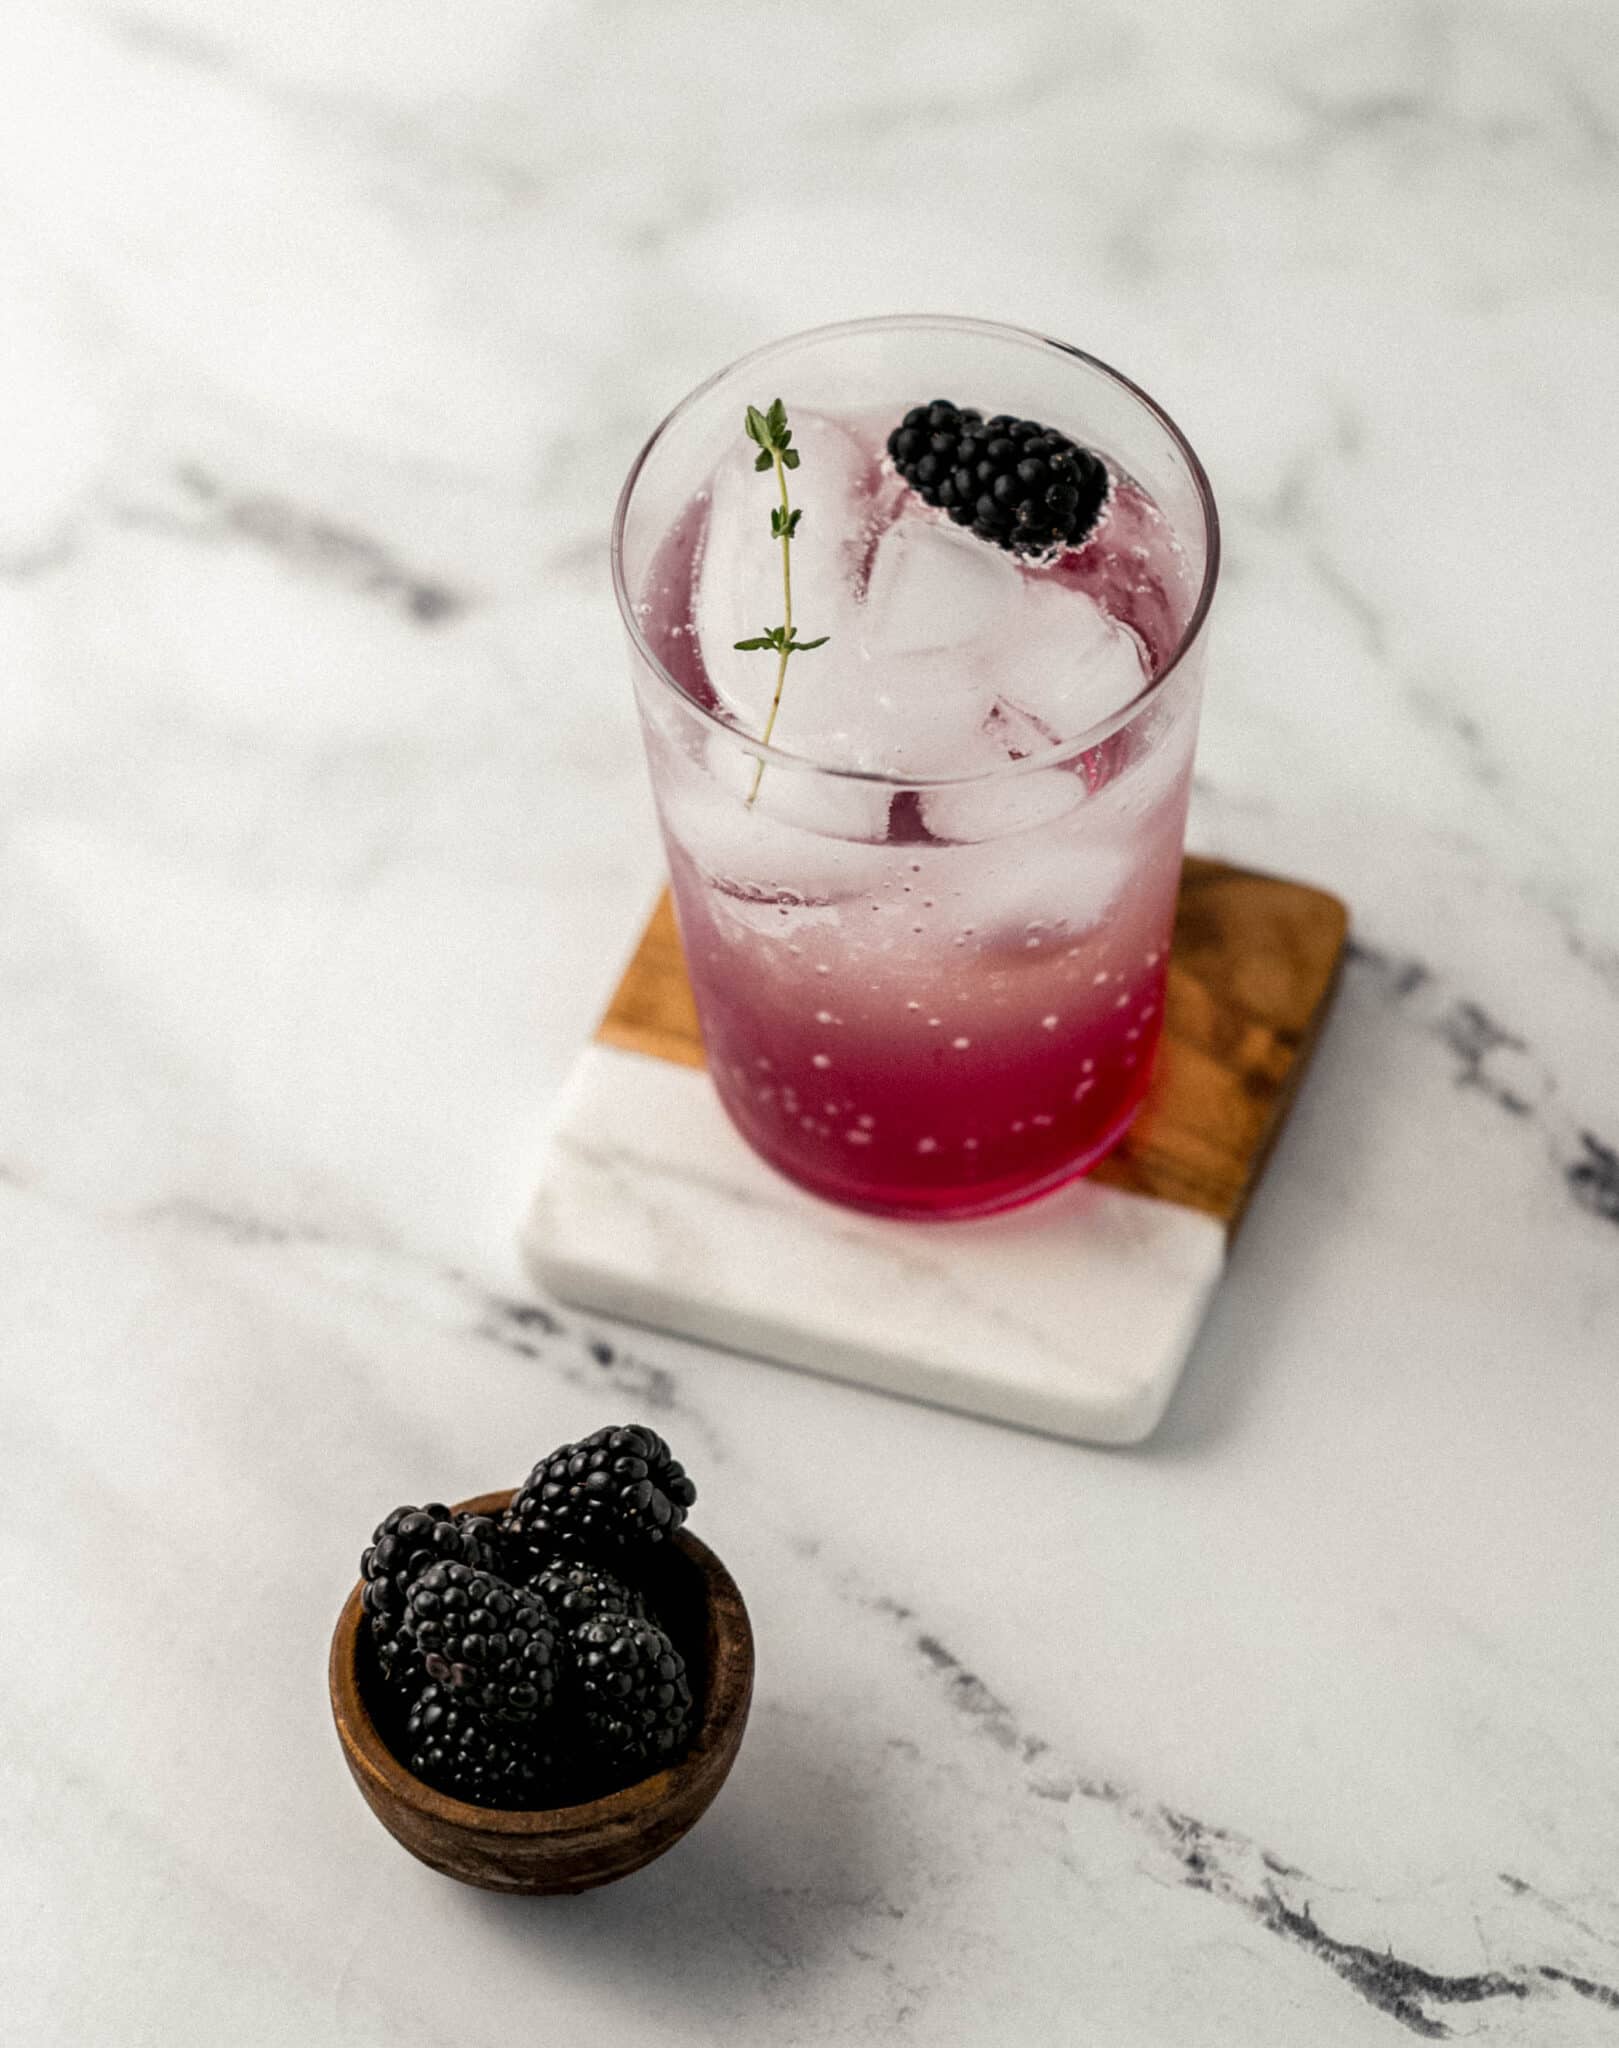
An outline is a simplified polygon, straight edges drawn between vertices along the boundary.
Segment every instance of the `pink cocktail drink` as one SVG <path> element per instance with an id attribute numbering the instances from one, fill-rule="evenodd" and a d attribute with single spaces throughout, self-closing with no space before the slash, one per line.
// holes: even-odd
<path id="1" fill-rule="evenodd" d="M 1011 1206 L 1085 1171 L 1119 1139 L 1144 1095 L 1160 1030 L 1198 708 L 1198 634 L 1213 578 L 1212 512 L 1195 460 L 1139 394 L 1087 363 L 1085 372 L 1124 392 L 1180 462 L 1150 464 L 1059 406 L 1079 359 L 1031 339 L 957 323 L 877 324 L 937 355 L 1050 351 L 1060 375 L 1035 407 L 1025 373 L 1011 402 L 1099 450 L 1109 469 L 1103 510 L 1079 544 L 1029 556 L 993 546 L 908 488 L 884 447 L 890 428 L 943 375 L 833 403 L 824 363 L 796 397 L 791 344 L 752 379 L 781 385 L 803 459 L 793 484 L 804 517 L 793 546 L 797 615 L 827 646 L 792 662 L 769 748 L 762 747 L 776 663 L 733 644 L 769 619 L 777 566 L 762 530 L 769 510 L 747 447 L 721 447 L 641 538 L 630 594 L 643 718 L 682 936 L 714 1083 L 735 1125 L 763 1158 L 829 1199 L 898 1216 L 966 1215 Z M 870 327 L 807 337 L 801 347 L 858 346 Z M 881 348 L 876 381 L 896 372 Z"/>

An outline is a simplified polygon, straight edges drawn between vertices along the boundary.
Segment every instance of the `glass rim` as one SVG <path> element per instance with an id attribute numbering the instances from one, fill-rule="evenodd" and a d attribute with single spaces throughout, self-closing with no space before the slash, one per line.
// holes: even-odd
<path id="1" fill-rule="evenodd" d="M 912 313 L 864 317 L 819 325 L 768 342 L 727 363 L 690 390 L 659 421 L 635 457 L 619 493 L 610 530 L 610 561 L 614 595 L 633 648 L 660 684 L 693 715 L 769 766 L 902 790 L 970 786 L 1008 780 L 1087 752 L 1127 725 L 1164 689 L 1199 639 L 1212 604 L 1221 560 L 1220 523 L 1211 485 L 1201 460 L 1171 415 L 1138 384 L 1090 352 L 1034 329 L 963 315 Z M 909 328 L 948 329 L 1058 353 L 1078 360 L 1120 388 L 1159 424 L 1187 465 L 1205 525 L 1206 551 L 1198 597 L 1168 661 L 1129 701 L 1078 734 L 1058 740 L 1019 759 L 956 776 L 927 776 L 858 769 L 827 762 L 752 737 L 690 696 L 670 674 L 646 637 L 625 577 L 624 541 L 633 495 L 645 467 L 669 429 L 722 382 L 793 347 L 814 341 Z"/>

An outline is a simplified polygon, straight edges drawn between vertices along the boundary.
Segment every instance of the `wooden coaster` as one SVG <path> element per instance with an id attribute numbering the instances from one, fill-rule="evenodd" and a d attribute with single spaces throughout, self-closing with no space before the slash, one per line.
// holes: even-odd
<path id="1" fill-rule="evenodd" d="M 1347 911 L 1337 898 L 1308 886 L 1190 855 L 1184 862 L 1168 980 L 1165 1026 L 1149 1095 L 1125 1139 L 1088 1177 L 1094 1182 L 1202 1210 L 1234 1234 L 1296 1093 L 1336 987 L 1347 938 Z M 598 1042 L 692 1067 L 705 1067 L 705 1054 L 670 897 L 664 892 L 596 1033 Z"/>
<path id="2" fill-rule="evenodd" d="M 1124 1142 L 1083 1181 L 1011 1215 L 966 1223 L 900 1223 L 856 1215 L 811 1198 L 758 1161 L 730 1127 L 706 1078 L 700 1031 L 669 896 L 663 896 L 562 1101 L 526 1243 L 537 1276 L 561 1298 L 793 1364 L 1056 1433 L 1107 1441 L 1137 1441 L 1160 1416 L 1319 1036 L 1341 969 L 1349 920 L 1339 899 L 1302 884 L 1191 856 L 1184 864 L 1167 988 L 1165 1027 L 1148 1096 Z"/>

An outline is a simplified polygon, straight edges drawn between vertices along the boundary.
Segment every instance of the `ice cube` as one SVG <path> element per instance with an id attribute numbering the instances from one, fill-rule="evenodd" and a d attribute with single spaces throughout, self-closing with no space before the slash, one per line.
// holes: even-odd
<path id="1" fill-rule="evenodd" d="M 1131 728 L 1123 737 L 1125 750 L 1118 766 L 1093 795 L 1100 816 L 1118 819 L 1121 829 L 1130 829 L 1156 815 L 1167 801 L 1183 802 L 1196 736 L 1195 706 L 1192 715 L 1181 714 L 1138 730 Z"/>
<path id="2" fill-rule="evenodd" d="M 992 702 L 988 678 L 953 654 L 935 653 L 862 660 L 857 671 L 840 666 L 827 672 L 822 715 L 832 714 L 824 698 L 839 694 L 839 754 L 870 772 L 922 779 L 993 767 L 1006 759 L 1006 752 L 988 733 L 986 723 Z"/>
<path id="3" fill-rule="evenodd" d="M 1018 605 L 1024 580 L 1008 555 L 953 527 L 918 516 L 899 520 L 883 537 L 872 569 L 863 621 L 865 645 L 874 659 L 950 650 L 966 655 L 987 656 Z"/>
<path id="4" fill-rule="evenodd" d="M 1016 567 L 928 515 L 912 513 L 893 521 L 878 537 L 855 637 L 826 669 L 810 678 L 815 699 L 804 710 L 835 737 L 836 756 L 875 773 L 926 778 L 994 767 L 1007 752 L 985 729 L 993 704 L 994 656 L 1020 597 Z"/>
<path id="5" fill-rule="evenodd" d="M 786 903 L 822 908 L 855 898 L 870 888 L 874 862 L 884 859 L 881 843 L 887 827 L 889 794 L 880 786 L 775 766 L 766 767 L 755 801 L 749 802 L 755 762 L 729 745 L 703 765 L 683 761 L 659 778 L 659 805 L 666 835 L 713 887 L 730 898 L 761 903 Z"/>
<path id="6" fill-rule="evenodd" d="M 1053 729 L 1020 710 L 1001 696 L 992 702 L 986 725 L 986 737 L 993 741 L 1008 760 L 1016 761 L 1050 748 L 1060 737 Z"/>
<path id="7" fill-rule="evenodd" d="M 927 829 L 937 838 L 951 842 L 972 843 L 1049 825 L 1086 801 L 1087 790 L 1083 775 L 1066 767 L 1000 774 L 980 781 L 928 791 L 922 800 Z"/>
<path id="8" fill-rule="evenodd" d="M 727 802 L 741 801 L 742 806 L 805 831 L 837 840 L 883 843 L 887 836 L 891 791 L 885 784 L 788 764 L 767 763 L 760 774 L 758 758 L 729 743 L 716 743 L 710 750 L 708 766 Z"/>
<path id="9" fill-rule="evenodd" d="M 998 663 L 999 693 L 1009 704 L 1060 738 L 1074 738 L 1131 701 L 1148 680 L 1138 642 L 1084 593 L 1037 575 L 1026 576 L 1014 630 L 1008 632 Z"/>
<path id="10" fill-rule="evenodd" d="M 705 669 L 724 707 L 746 732 L 762 736 L 774 694 L 778 660 L 769 650 L 737 651 L 735 641 L 761 635 L 783 621 L 782 551 L 771 535 L 771 511 L 778 501 L 775 478 L 752 467 L 757 450 L 739 435 L 737 445 L 714 473 L 706 540 L 698 572 L 695 619 Z M 790 416 L 802 466 L 790 473 L 793 503 L 803 514 L 791 546 L 795 627 L 803 640 L 830 636 L 829 646 L 794 658 L 789 670 L 792 685 L 856 652 L 857 580 L 864 572 L 867 550 L 865 529 L 878 479 L 875 457 L 832 420 L 811 411 L 793 408 Z M 784 694 L 773 738 L 790 751 L 822 755 L 829 733 L 813 691 L 791 687 Z"/>
<path id="11" fill-rule="evenodd" d="M 1150 849 L 1134 838 L 1086 833 L 1081 822 L 1047 842 L 1038 842 L 1024 865 L 1024 879 L 1029 891 L 1027 900 L 1035 905 L 1032 915 L 1071 934 L 1080 934 L 1100 924 L 1137 872 Z"/>
<path id="12" fill-rule="evenodd" d="M 1195 602 L 1196 587 L 1190 564 L 1159 507 L 1128 479 L 1117 479 L 1102 523 L 1088 546 L 1060 558 L 1052 570 L 1053 579 L 1088 593 L 1111 616 L 1133 630 L 1159 669 L 1167 664 Z"/>
<path id="13" fill-rule="evenodd" d="M 1097 925 L 1126 886 L 1142 854 L 1131 838 L 1088 834 L 1082 805 L 1073 816 L 1031 825 L 1024 830 L 977 844 L 952 846 L 932 856 L 929 884 L 963 930 L 972 930 L 976 942 L 1035 952 Z"/>
<path id="14" fill-rule="evenodd" d="M 789 770 L 767 767 L 755 804 L 713 784 L 663 804 L 666 829 L 693 861 L 731 922 L 774 940 L 795 941 L 808 931 L 834 928 L 858 901 L 889 891 L 897 849 L 798 825 L 768 808 L 772 799 L 793 801 Z M 818 791 L 824 815 L 818 824 L 872 825 L 870 789 L 857 784 L 834 784 Z M 886 824 L 887 793 L 881 792 L 879 830 Z"/>

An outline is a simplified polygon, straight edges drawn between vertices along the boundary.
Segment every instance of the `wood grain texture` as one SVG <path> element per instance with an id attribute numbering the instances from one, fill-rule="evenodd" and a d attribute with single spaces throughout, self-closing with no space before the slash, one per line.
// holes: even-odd
<path id="1" fill-rule="evenodd" d="M 1148 1097 L 1123 1142 L 1092 1171 L 1096 1181 L 1208 1213 L 1235 1233 L 1288 1113 L 1336 989 L 1347 939 L 1348 913 L 1337 897 L 1303 884 L 1189 855 L 1184 863 L 1170 967 L 1164 1032 Z M 669 894 L 664 892 L 596 1035 L 605 1044 L 697 1068 L 705 1064 L 700 1028 Z"/>
<path id="2" fill-rule="evenodd" d="M 623 1049 L 699 1068 L 706 1066 L 698 1014 L 687 973 L 671 893 L 666 889 L 658 902 L 596 1034 L 599 1041 Z"/>
<path id="3" fill-rule="evenodd" d="M 524 1812 L 483 1809 L 436 1792 L 408 1771 L 384 1740 L 368 1695 L 368 1648 L 361 1636 L 361 1588 L 356 1584 L 339 1617 L 329 1653 L 329 1691 L 334 1720 L 348 1768 L 369 1808 L 391 1835 L 416 1858 L 445 1875 L 485 1889 L 534 1895 L 572 1893 L 610 1883 L 643 1867 L 678 1842 L 710 1805 L 735 1760 L 747 1721 L 754 1676 L 753 1637 L 745 1607 L 731 1575 L 708 1547 L 684 1528 L 657 1553 L 659 1584 L 645 1588 L 688 1665 L 703 1705 L 696 1737 L 676 1763 L 621 1791 L 573 1806 Z M 469 1512 L 498 1515 L 510 1500 L 510 1489 L 457 1504 Z"/>
<path id="4" fill-rule="evenodd" d="M 1348 911 L 1338 898 L 1305 885 L 1192 856 L 1184 862 L 1171 957 L 1164 1032 L 1148 1098 L 1122 1143 L 1092 1173 L 1100 1182 L 1208 1212 L 1234 1234 L 1272 1151 L 1320 1035 L 1340 974 L 1348 933 Z"/>

